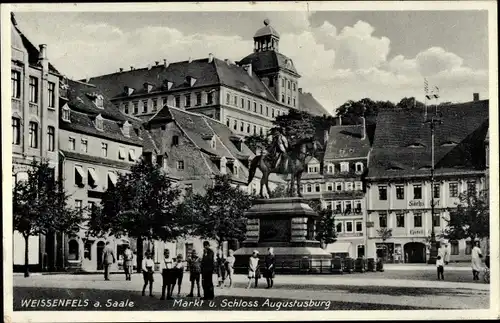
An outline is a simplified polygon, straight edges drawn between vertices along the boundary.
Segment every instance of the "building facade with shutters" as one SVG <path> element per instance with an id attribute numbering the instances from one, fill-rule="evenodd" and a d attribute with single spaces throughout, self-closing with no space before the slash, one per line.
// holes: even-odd
<path id="1" fill-rule="evenodd" d="M 100 203 L 102 195 L 108 188 L 116 184 L 119 175 L 129 171 L 131 166 L 141 157 L 144 144 L 143 138 L 144 134 L 140 120 L 122 115 L 108 99 L 92 85 L 76 81 L 64 80 L 60 100 L 61 110 L 59 124 L 59 168 L 64 188 L 70 196 L 69 204 L 87 213 Z M 66 269 L 77 270 L 93 271 L 102 269 L 102 253 L 106 240 L 110 240 L 118 255 L 123 252 L 124 246 L 132 242 L 127 238 L 117 239 L 113 237 L 87 237 L 84 226 L 78 234 L 66 236 L 63 251 Z"/>
<path id="2" fill-rule="evenodd" d="M 58 98 L 59 94 L 60 74 L 49 62 L 46 45 L 42 44 L 37 49 L 20 30 L 13 14 L 11 20 L 11 112 L 12 144 L 12 181 L 13 185 L 18 181 L 28 180 L 27 170 L 33 160 L 46 160 L 54 170 L 55 179 L 58 173 L 58 125 L 59 105 Z M 55 268 L 61 259 L 58 255 L 58 242 L 62 238 L 54 234 L 34 236 L 29 238 L 29 253 L 28 257 L 30 266 L 37 269 L 44 268 Z M 13 255 L 14 267 L 24 265 L 24 237 L 18 232 L 14 230 L 13 237 L 14 251 Z"/>
<path id="3" fill-rule="evenodd" d="M 460 193 L 479 192 L 487 187 L 486 149 L 485 140 L 488 129 L 488 100 L 478 101 L 440 107 L 437 114 L 443 123 L 436 125 L 435 136 L 435 174 L 434 187 L 431 187 L 431 136 L 429 124 L 424 123 L 424 114 L 422 110 L 402 111 L 382 111 L 378 114 L 374 143 L 367 180 L 367 221 L 372 225 L 368 230 L 368 257 L 383 257 L 388 261 L 418 263 L 425 263 L 429 255 L 429 240 L 433 226 L 437 241 L 442 240 L 441 234 L 446 228 L 447 222 L 459 202 Z M 469 261 L 473 242 L 466 240 L 449 241 L 448 247 L 451 261 Z M 431 215 L 431 193 L 434 198 L 434 215 Z M 392 230 L 392 235 L 383 238 L 383 231 Z M 429 111 L 429 116 L 436 113 Z"/>

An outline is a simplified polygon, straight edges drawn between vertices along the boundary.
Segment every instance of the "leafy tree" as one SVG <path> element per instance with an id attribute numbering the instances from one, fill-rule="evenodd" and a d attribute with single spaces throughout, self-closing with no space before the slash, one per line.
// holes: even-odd
<path id="1" fill-rule="evenodd" d="M 337 237 L 335 222 L 335 217 L 334 213 L 330 210 L 323 208 L 320 199 L 312 199 L 308 201 L 308 205 L 315 211 L 318 213 L 319 217 L 316 223 L 316 240 L 320 241 L 324 245 L 330 244 L 335 242 Z"/>
<path id="2" fill-rule="evenodd" d="M 269 197 L 272 198 L 288 197 L 289 195 L 289 190 L 285 184 L 279 184 L 271 193 L 270 191 Z"/>
<path id="3" fill-rule="evenodd" d="M 489 221 L 489 194 L 487 190 L 484 190 L 478 193 L 474 192 L 467 192 L 460 195 L 460 201 L 456 209 L 450 213 L 450 219 L 445 219 L 447 222 L 447 227 L 444 231 L 444 236 L 449 239 L 453 240 L 457 240 L 470 238 L 472 241 L 489 237 L 490 224 Z"/>
<path id="4" fill-rule="evenodd" d="M 97 236 L 112 235 L 118 237 L 125 235 L 137 239 L 137 267 L 140 272 L 143 253 L 143 244 L 144 240 L 150 241 L 155 240 L 172 241 L 186 233 L 186 226 L 184 220 L 184 212 L 179 199 L 181 192 L 165 174 L 159 165 L 150 163 L 142 159 L 138 163 L 132 166 L 130 173 L 120 175 L 115 187 L 109 188 L 103 195 L 100 208 L 91 215 L 88 226 L 88 235 Z"/>
<path id="5" fill-rule="evenodd" d="M 21 233 L 25 240 L 25 269 L 24 276 L 29 278 L 29 262 L 28 258 L 29 242 L 29 237 L 42 234 L 46 235 L 52 232 L 58 232 L 71 234 L 79 231 L 81 225 L 84 220 L 83 211 L 70 207 L 67 203 L 70 196 L 63 190 L 62 181 L 55 179 L 54 169 L 45 161 L 33 161 L 27 171 L 28 179 L 24 181 L 17 182 L 13 190 L 13 229 Z"/>
<path id="6" fill-rule="evenodd" d="M 251 152 L 257 153 L 257 149 L 263 150 L 268 148 L 269 143 L 265 136 L 263 135 L 250 135 L 252 136 L 247 136 L 245 139 L 245 144 L 253 151 Z"/>
<path id="7" fill-rule="evenodd" d="M 187 198 L 183 207 L 189 222 L 190 233 L 203 238 L 215 240 L 219 249 L 224 241 L 235 240 L 241 241 L 245 238 L 246 228 L 246 219 L 243 212 L 251 207 L 253 198 L 238 188 L 231 186 L 228 175 L 224 176 L 216 176 L 212 186 L 207 186 L 205 194 L 194 194 Z"/>
<path id="8" fill-rule="evenodd" d="M 392 229 L 384 228 L 380 228 L 382 229 L 378 229 L 377 232 L 380 237 L 384 242 L 392 237 Z"/>
<path id="9" fill-rule="evenodd" d="M 277 116 L 273 123 L 276 129 L 280 129 L 289 141 L 289 145 L 292 146 L 298 142 L 303 140 L 312 139 L 322 134 L 323 130 L 328 130 L 330 126 L 335 124 L 335 119 L 330 116 L 313 116 L 307 112 L 294 109 L 289 109 L 289 114 Z"/>
<path id="10" fill-rule="evenodd" d="M 422 109 L 424 108 L 424 104 L 422 102 L 418 101 L 413 97 L 406 97 L 402 99 L 401 99 L 399 103 L 395 106 L 398 108 L 405 109 L 405 110 L 418 109 Z"/>

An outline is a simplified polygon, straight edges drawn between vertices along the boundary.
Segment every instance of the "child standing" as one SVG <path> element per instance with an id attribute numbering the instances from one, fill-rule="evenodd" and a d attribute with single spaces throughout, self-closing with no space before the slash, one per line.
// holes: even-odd
<path id="1" fill-rule="evenodd" d="M 151 297 L 153 296 L 152 292 L 154 279 L 153 277 L 154 271 L 154 261 L 152 260 L 152 256 L 150 252 L 146 252 L 145 256 L 147 257 L 142 261 L 142 269 L 144 281 L 144 283 L 142 291 L 142 296 L 145 296 L 145 290 L 148 284 L 149 284 L 149 296 Z"/>
<path id="2" fill-rule="evenodd" d="M 178 286 L 178 294 L 176 295 L 180 295 L 181 288 L 183 276 L 184 274 L 184 268 L 182 256 L 180 253 L 177 257 L 177 260 L 174 266 L 173 271 L 174 276 L 173 279 L 172 290 L 170 294 L 171 296 L 173 293 L 173 291 L 175 287 L 176 282 Z"/>
<path id="3" fill-rule="evenodd" d="M 172 285 L 175 278 L 173 270 L 174 266 L 174 262 L 173 259 L 170 259 L 170 253 L 168 249 L 164 249 L 164 260 L 162 266 L 162 295 L 160 299 L 163 300 L 165 299 L 165 291 L 167 291 L 167 295 L 166 299 L 169 300 L 173 299 L 172 294 L 173 289 Z"/>
<path id="4" fill-rule="evenodd" d="M 444 259 L 440 256 L 438 256 L 436 262 L 437 270 L 438 280 L 444 280 Z"/>
<path id="5" fill-rule="evenodd" d="M 227 276 L 229 280 L 229 287 L 232 287 L 232 280 L 234 273 L 234 264 L 235 262 L 234 251 L 230 249 L 229 251 L 229 255 L 226 259 L 226 264 Z"/>
<path id="6" fill-rule="evenodd" d="M 247 289 L 251 288 L 252 281 L 255 281 L 255 287 L 257 287 L 260 273 L 259 272 L 259 264 L 258 251 L 254 250 L 252 255 L 249 260 L 249 270 L 248 277 L 249 279 Z"/>
<path id="7" fill-rule="evenodd" d="M 191 290 L 189 295 L 186 295 L 189 297 L 193 297 L 194 287 L 195 282 L 197 286 L 197 297 L 201 297 L 200 290 L 200 286 L 201 264 L 201 260 L 198 256 L 196 250 L 193 250 L 192 253 L 191 258 L 189 261 L 190 280 L 191 284 Z"/>

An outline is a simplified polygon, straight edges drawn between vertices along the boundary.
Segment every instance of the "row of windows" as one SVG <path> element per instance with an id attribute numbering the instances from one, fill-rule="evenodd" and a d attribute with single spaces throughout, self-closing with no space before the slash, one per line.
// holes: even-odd
<path id="1" fill-rule="evenodd" d="M 75 185 L 81 188 L 85 187 L 86 184 L 94 190 L 99 185 L 99 178 L 95 169 L 95 168 L 88 167 L 87 172 L 84 171 L 84 167 L 81 165 L 74 165 L 74 181 Z M 106 175 L 106 179 L 107 189 L 111 188 L 115 186 L 117 181 L 117 174 L 113 172 L 108 171 Z M 81 209 L 81 205 L 76 204 L 75 207 Z"/>
<path id="2" fill-rule="evenodd" d="M 407 217 L 405 213 L 401 212 L 398 212 L 395 214 L 396 218 L 396 227 L 400 228 L 404 228 L 407 224 L 405 222 Z M 422 217 L 422 212 L 413 212 L 413 227 L 417 228 L 421 228 L 423 226 Z M 388 214 L 382 211 L 379 215 L 379 227 L 383 228 L 387 227 L 388 220 L 387 222 Z M 441 227 L 441 215 L 436 212 L 432 218 L 432 225 L 435 227 Z"/>
<path id="3" fill-rule="evenodd" d="M 356 181 L 354 182 L 328 182 L 324 185 L 326 185 L 326 191 L 330 192 L 337 191 L 335 192 L 351 191 L 355 190 L 356 191 L 360 191 L 363 189 L 361 181 Z M 307 184 L 301 185 L 302 192 L 307 193 L 322 192 L 322 186 L 319 182 L 315 184 Z"/>
<path id="4" fill-rule="evenodd" d="M 80 144 L 80 150 L 84 153 L 88 153 L 88 139 L 82 138 Z M 69 137 L 68 142 L 68 150 L 72 151 L 76 151 L 76 139 L 73 137 Z M 127 159 L 127 155 L 125 152 L 126 150 L 124 146 L 120 146 L 118 152 L 118 159 L 123 160 Z M 128 155 L 128 160 L 133 163 L 137 158 L 136 154 L 135 149 L 131 148 L 130 147 Z M 101 144 L 101 157 L 108 157 L 108 144 L 103 142 Z"/>
<path id="5" fill-rule="evenodd" d="M 139 114 L 139 110 L 141 109 L 141 113 L 156 112 L 159 106 L 161 107 L 167 104 L 168 100 L 168 97 L 164 97 L 160 98 L 153 98 L 149 100 L 147 99 L 136 101 L 121 103 L 120 106 L 123 111 L 127 115 L 131 113 L 130 109 L 132 109 L 132 114 L 135 115 Z M 184 95 L 178 95 L 174 96 L 174 106 L 178 108 L 185 107 L 192 107 L 192 95 L 193 94 L 189 93 Z M 194 93 L 195 99 L 194 106 L 209 105 L 214 104 L 214 92 L 206 92 L 206 99 L 204 103 L 202 101 L 202 92 L 198 92 Z"/>
<path id="6" fill-rule="evenodd" d="M 11 88 L 12 98 L 20 99 L 22 90 L 21 71 L 11 70 Z M 33 76 L 29 76 L 29 102 L 37 104 L 39 100 L 39 79 Z M 48 82 L 48 108 L 54 108 L 56 99 L 55 90 L 55 83 L 52 82 Z"/>
<path id="7" fill-rule="evenodd" d="M 246 123 L 242 121 L 239 121 L 235 119 L 231 123 L 231 118 L 226 118 L 226 126 L 230 128 L 232 123 L 232 127 L 235 131 L 244 132 L 245 132 L 249 134 L 253 133 L 254 135 L 258 134 L 262 135 L 266 134 L 267 130 L 267 128 L 260 126 L 255 125 L 250 123 Z"/>
<path id="8" fill-rule="evenodd" d="M 459 183 L 455 182 L 449 182 L 448 187 L 449 197 L 459 197 Z M 413 199 L 415 200 L 422 199 L 422 184 L 413 184 Z M 396 199 L 401 200 L 405 199 L 405 186 L 401 184 L 399 185 L 395 185 L 396 189 Z M 387 185 L 379 185 L 378 188 L 379 196 L 379 200 L 387 200 Z M 441 184 L 434 184 L 432 193 L 434 198 L 441 198 Z M 467 192 L 472 193 L 476 192 L 476 182 L 467 182 Z"/>
<path id="9" fill-rule="evenodd" d="M 345 201 L 326 201 L 326 209 L 331 210 L 335 213 L 343 214 L 358 213 L 362 213 L 361 200 L 347 200 Z"/>
<path id="10" fill-rule="evenodd" d="M 239 101 L 237 95 L 232 96 L 231 93 L 226 93 L 226 105 L 233 105 L 237 107 L 245 108 L 249 111 L 253 111 L 254 113 L 258 113 L 267 116 L 271 116 L 271 118 L 275 118 L 277 116 L 284 115 L 285 111 L 273 108 L 269 109 L 268 105 L 264 107 L 263 104 L 258 104 L 254 100 L 253 102 L 249 99 L 242 98 L 241 97 Z M 233 100 L 230 99 L 233 98 Z"/>
<path id="11" fill-rule="evenodd" d="M 29 123 L 29 140 L 28 138 L 30 148 L 39 148 L 39 126 L 37 122 L 31 121 Z M 16 117 L 12 117 L 12 144 L 16 145 L 20 145 L 22 136 L 21 133 L 21 120 Z M 47 126 L 47 135 L 48 145 L 47 150 L 53 152 L 55 149 L 55 128 L 52 126 Z"/>
<path id="12" fill-rule="evenodd" d="M 296 88 L 297 84 L 295 82 L 288 80 L 287 79 L 282 77 L 281 80 L 281 87 L 284 88 L 285 88 L 285 84 L 287 85 L 286 88 L 293 90 L 294 92 L 298 89 Z"/>
<path id="13" fill-rule="evenodd" d="M 342 162 L 337 165 L 332 163 L 328 163 L 326 167 L 326 173 L 329 174 L 335 174 L 336 171 L 343 172 L 349 172 L 350 170 L 350 163 L 348 162 Z M 358 162 L 354 163 L 354 171 L 357 173 L 362 173 L 364 169 L 364 164 L 361 162 Z"/>
<path id="14" fill-rule="evenodd" d="M 358 233 L 363 232 L 363 225 L 362 221 L 344 221 L 342 222 L 338 222 L 336 225 L 336 232 L 339 233 L 351 233 L 355 232 Z"/>

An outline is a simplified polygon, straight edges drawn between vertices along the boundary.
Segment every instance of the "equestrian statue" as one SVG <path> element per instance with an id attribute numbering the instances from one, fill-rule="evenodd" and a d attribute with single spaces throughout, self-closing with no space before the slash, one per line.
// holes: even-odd
<path id="1" fill-rule="evenodd" d="M 255 156 L 250 163 L 248 184 L 250 184 L 255 174 L 257 167 L 262 173 L 262 177 L 260 183 L 260 189 L 259 196 L 264 199 L 263 189 L 265 185 L 268 195 L 270 192 L 268 181 L 269 175 L 272 173 L 286 175 L 290 174 L 291 180 L 289 187 L 289 196 L 294 198 L 295 194 L 294 186 L 296 182 L 296 191 L 299 197 L 302 197 L 300 186 L 301 177 L 306 167 L 305 161 L 308 156 L 313 156 L 321 145 L 318 141 L 312 138 L 303 139 L 292 145 L 289 144 L 289 141 L 279 128 L 273 128 L 272 133 L 272 140 L 267 149 L 263 149 L 261 154 Z"/>

